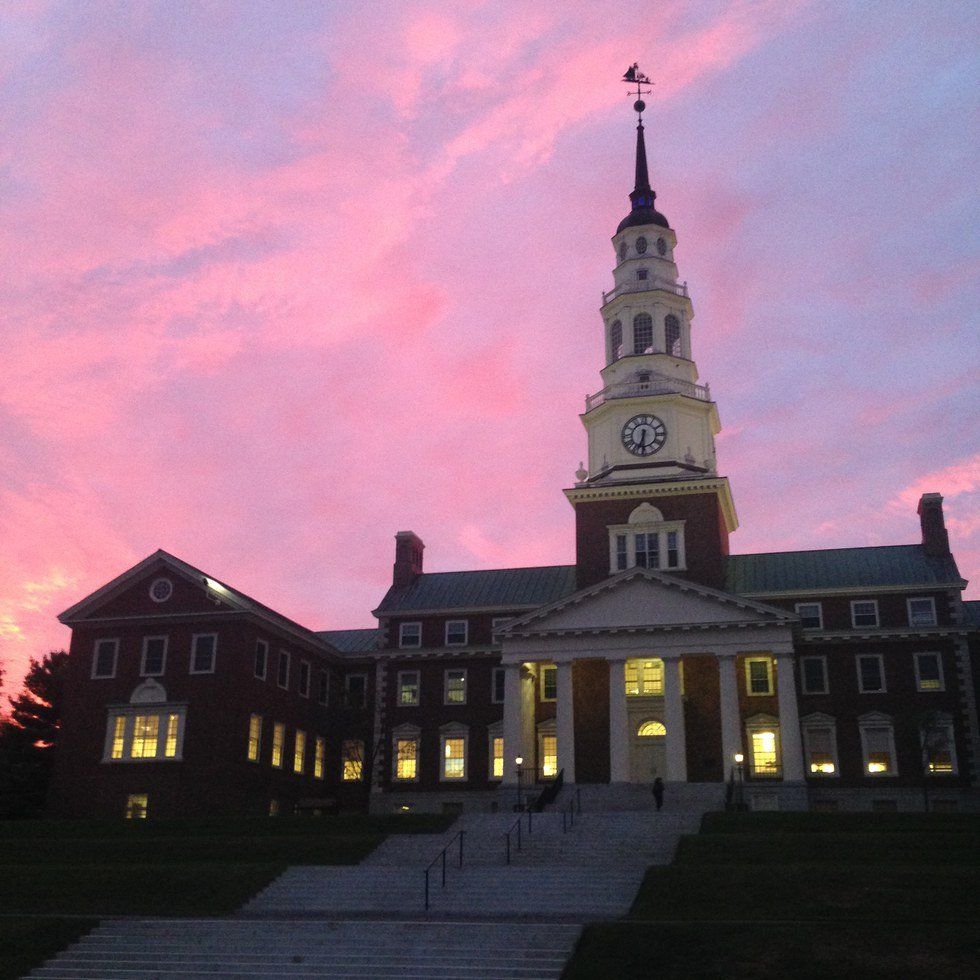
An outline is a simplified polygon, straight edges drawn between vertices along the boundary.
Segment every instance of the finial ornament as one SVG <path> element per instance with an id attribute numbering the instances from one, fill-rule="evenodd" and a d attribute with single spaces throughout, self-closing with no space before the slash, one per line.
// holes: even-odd
<path id="1" fill-rule="evenodd" d="M 631 87 L 628 94 L 636 94 L 634 109 L 639 115 L 647 108 L 642 95 L 651 91 L 653 82 L 639 69 L 638 63 L 634 63 L 627 70 L 621 80 Z M 634 84 L 636 88 L 635 93 L 631 90 Z"/>

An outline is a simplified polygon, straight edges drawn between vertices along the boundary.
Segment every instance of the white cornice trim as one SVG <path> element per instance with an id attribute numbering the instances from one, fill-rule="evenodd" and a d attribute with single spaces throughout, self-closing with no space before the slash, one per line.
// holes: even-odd
<path id="1" fill-rule="evenodd" d="M 624 627 L 566 628 L 556 628 L 536 630 L 531 629 L 508 633 L 508 638 L 525 639 L 550 637 L 637 634 L 648 635 L 666 633 L 702 632 L 755 629 L 771 627 L 789 629 L 792 624 L 778 620 L 749 620 L 722 622 L 683 624 L 653 624 Z"/>
<path id="2" fill-rule="evenodd" d="M 746 597 L 763 601 L 774 598 L 818 598 L 822 596 L 839 595 L 861 596 L 875 594 L 905 594 L 914 593 L 957 592 L 965 588 L 968 584 L 964 579 L 956 583 L 939 584 L 933 583 L 925 583 L 906 585 L 865 586 L 859 585 L 843 587 L 831 587 L 815 589 L 788 590 L 738 593 Z"/>
<path id="3" fill-rule="evenodd" d="M 406 618 L 413 619 L 436 615 L 449 615 L 460 617 L 466 615 L 491 614 L 514 610 L 523 611 L 530 611 L 540 607 L 536 604 L 523 603 L 491 606 L 469 607 L 446 607 L 420 610 L 414 609 L 380 611 L 380 606 L 371 612 L 381 623 L 394 618 Z"/>
<path id="4" fill-rule="evenodd" d="M 870 640 L 897 639 L 919 640 L 935 637 L 957 637 L 969 635 L 973 630 L 964 626 L 952 627 L 926 627 L 917 629 L 909 627 L 891 628 L 872 630 L 838 630 L 826 631 L 808 630 L 803 632 L 799 641 L 804 644 L 811 643 L 850 641 L 866 642 Z"/>

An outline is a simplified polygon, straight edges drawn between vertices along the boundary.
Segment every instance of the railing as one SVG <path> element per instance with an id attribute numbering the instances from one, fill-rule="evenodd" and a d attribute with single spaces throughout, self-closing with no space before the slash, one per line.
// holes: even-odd
<path id="1" fill-rule="evenodd" d="M 673 379 L 659 376 L 648 381 L 637 381 L 621 382 L 608 386 L 595 394 L 586 396 L 586 413 L 612 399 L 675 393 L 705 401 L 711 401 L 709 385 L 699 385 L 679 379 Z"/>
<path id="2" fill-rule="evenodd" d="M 424 871 L 425 887 L 425 897 L 424 902 L 425 910 L 428 911 L 430 906 L 430 872 L 433 866 L 441 860 L 441 887 L 445 888 L 446 884 L 447 864 L 447 856 L 448 852 L 458 840 L 458 869 L 463 867 L 464 830 L 460 830 L 447 844 L 442 850 L 430 863 Z"/>
<path id="3" fill-rule="evenodd" d="M 563 786 L 564 776 L 563 768 L 545 787 L 540 793 L 533 804 L 529 804 L 529 808 L 537 812 L 542 812 L 546 806 L 554 801 L 560 793 Z"/>
<path id="4" fill-rule="evenodd" d="M 621 295 L 651 290 L 660 290 L 670 292 L 679 296 L 688 297 L 687 283 L 678 283 L 663 279 L 650 278 L 645 280 L 633 279 L 625 281 L 615 286 L 613 290 L 602 294 L 604 304 Z"/>
<path id="5" fill-rule="evenodd" d="M 567 805 L 562 808 L 562 825 L 563 833 L 566 833 L 574 827 L 575 818 L 576 814 L 581 815 L 581 790 L 576 788 L 574 797 L 570 799 Z"/>
<path id="6" fill-rule="evenodd" d="M 522 823 L 526 813 L 528 827 L 527 832 L 530 837 L 533 832 L 532 811 L 529 807 L 525 812 L 520 814 L 517 819 L 504 834 L 506 862 L 509 866 L 511 859 L 512 844 L 511 835 L 516 833 L 516 851 L 522 850 Z"/>

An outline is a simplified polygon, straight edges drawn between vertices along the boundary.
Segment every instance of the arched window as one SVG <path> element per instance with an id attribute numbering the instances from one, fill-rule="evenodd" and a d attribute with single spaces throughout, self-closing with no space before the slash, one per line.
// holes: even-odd
<path id="1" fill-rule="evenodd" d="M 665 345 L 666 351 L 669 355 L 680 356 L 681 352 L 680 345 L 680 324 L 678 319 L 674 314 L 670 314 L 665 317 Z"/>
<path id="2" fill-rule="evenodd" d="M 652 351 L 653 338 L 652 329 L 652 319 L 648 313 L 640 313 L 633 319 L 634 346 L 633 354 L 642 354 L 648 351 Z"/>
<path id="3" fill-rule="evenodd" d="M 611 361 L 616 361 L 623 356 L 623 337 L 622 324 L 620 320 L 616 320 L 611 324 L 610 333 Z"/>
<path id="4" fill-rule="evenodd" d="M 654 720 L 649 720 L 641 723 L 638 728 L 637 733 L 638 737 L 662 737 L 666 735 L 666 730 L 665 726 L 662 722 Z"/>

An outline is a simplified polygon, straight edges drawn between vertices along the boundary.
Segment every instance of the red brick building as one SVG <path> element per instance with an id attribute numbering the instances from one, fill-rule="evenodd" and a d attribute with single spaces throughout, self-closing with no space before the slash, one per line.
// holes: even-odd
<path id="1" fill-rule="evenodd" d="M 714 438 L 720 428 L 717 404 L 699 379 L 692 349 L 693 305 L 673 259 L 677 241 L 649 186 L 641 121 L 631 208 L 614 235 L 614 288 L 604 295 L 602 315 L 606 354 L 601 389 L 585 401 L 588 460 L 565 493 L 576 514 L 576 565 L 433 574 L 424 572 L 423 543 L 413 532 L 398 532 L 392 584 L 377 608 L 378 629 L 312 632 L 163 551 L 152 556 L 61 615 L 73 631 L 63 747 L 53 782 L 51 807 L 54 814 L 182 816 L 334 807 L 491 809 L 560 784 L 639 786 L 664 778 L 675 800 L 742 801 L 753 807 L 895 808 L 976 805 L 978 733 L 975 662 L 980 614 L 961 598 L 965 583 L 950 552 L 939 493 L 921 497 L 917 544 L 751 555 L 731 555 L 728 538 L 739 526 L 728 480 L 718 472 Z"/>

